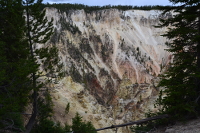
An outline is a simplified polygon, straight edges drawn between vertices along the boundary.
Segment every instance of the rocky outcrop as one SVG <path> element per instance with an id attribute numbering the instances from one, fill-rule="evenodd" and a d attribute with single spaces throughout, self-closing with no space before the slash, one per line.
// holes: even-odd
<path id="1" fill-rule="evenodd" d="M 54 34 L 49 42 L 55 45 L 59 48 L 59 55 L 61 60 L 64 64 L 65 78 L 59 81 L 56 86 L 56 90 L 52 94 L 54 98 L 56 114 L 55 120 L 58 120 L 64 122 L 72 117 L 77 110 L 84 118 L 93 122 L 96 128 L 130 121 L 142 118 L 144 114 L 148 110 L 155 110 L 153 106 L 153 102 L 157 96 L 158 92 L 158 88 L 156 88 L 157 76 L 161 73 L 162 69 L 166 68 L 171 59 L 170 54 L 164 50 L 166 47 L 165 45 L 166 39 L 160 35 L 164 33 L 168 28 L 154 28 L 153 25 L 157 25 L 160 17 L 168 17 L 171 15 L 165 16 L 161 16 L 160 11 L 154 10 L 149 11 L 133 10 L 123 11 L 115 9 L 110 9 L 95 11 L 87 13 L 83 10 L 74 10 L 62 12 L 54 8 L 46 8 L 46 14 L 49 19 L 53 16 L 55 30 Z M 70 103 L 70 111 L 68 115 L 61 115 L 67 103 Z M 127 130 L 123 128 L 119 130 Z"/>
<path id="2" fill-rule="evenodd" d="M 153 130 L 148 133 L 199 133 L 200 131 L 200 119 L 198 118 L 196 119 L 190 120 L 182 122 L 178 122 L 173 125 L 169 125 L 169 126 L 152 129 Z"/>

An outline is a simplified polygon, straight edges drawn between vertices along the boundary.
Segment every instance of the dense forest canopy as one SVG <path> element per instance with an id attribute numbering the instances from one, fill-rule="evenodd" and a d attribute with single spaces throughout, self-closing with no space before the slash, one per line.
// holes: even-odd
<path id="1" fill-rule="evenodd" d="M 164 6 L 160 6 L 158 5 L 152 6 L 140 6 L 124 5 L 113 5 L 97 6 L 91 6 L 80 4 L 75 4 L 65 3 L 67 4 L 62 3 L 56 4 L 57 3 L 51 4 L 47 4 L 49 3 L 42 5 L 45 7 L 53 7 L 59 9 L 60 11 L 75 10 L 80 10 L 84 9 L 85 11 L 89 13 L 90 12 L 99 10 L 108 9 L 114 9 L 114 8 L 116 9 L 123 10 L 123 11 L 132 9 L 143 10 L 159 10 L 159 9 Z M 168 7 L 167 5 L 166 7 Z"/>

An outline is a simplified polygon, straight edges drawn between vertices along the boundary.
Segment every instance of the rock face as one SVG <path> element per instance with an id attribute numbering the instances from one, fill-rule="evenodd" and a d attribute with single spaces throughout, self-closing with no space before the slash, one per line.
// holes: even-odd
<path id="1" fill-rule="evenodd" d="M 196 119 L 190 120 L 186 122 L 179 122 L 174 125 L 168 126 L 169 127 L 164 127 L 156 129 L 153 129 L 155 130 L 148 133 L 199 133 L 200 131 L 200 118 Z"/>
<path id="2" fill-rule="evenodd" d="M 54 8 L 46 8 L 46 15 L 49 19 L 53 16 L 55 31 L 49 43 L 51 43 L 59 48 L 59 55 L 64 66 L 66 77 L 58 82 L 55 86 L 56 88 L 52 95 L 54 96 L 55 110 L 56 115 L 54 120 L 58 120 L 63 123 L 67 120 L 74 116 L 75 112 L 79 112 L 86 120 L 92 121 L 96 128 L 100 128 L 114 124 L 118 124 L 135 120 L 142 118 L 147 110 L 155 110 L 153 107 L 153 102 L 157 96 L 159 90 L 155 87 L 157 83 L 157 77 L 161 72 L 167 66 L 171 59 L 170 54 L 164 50 L 166 47 L 165 45 L 166 39 L 160 35 L 164 33 L 168 28 L 154 28 L 153 25 L 157 25 L 160 17 L 168 17 L 171 15 L 165 16 L 161 16 L 159 11 L 154 10 L 148 11 L 134 10 L 122 11 L 115 9 L 110 9 L 95 11 L 87 13 L 83 10 L 74 10 L 62 12 Z M 69 114 L 65 115 L 63 114 L 67 103 L 70 103 L 70 109 Z M 121 128 L 119 132 L 125 132 L 126 128 Z M 105 132 L 115 132 L 110 129 Z"/>

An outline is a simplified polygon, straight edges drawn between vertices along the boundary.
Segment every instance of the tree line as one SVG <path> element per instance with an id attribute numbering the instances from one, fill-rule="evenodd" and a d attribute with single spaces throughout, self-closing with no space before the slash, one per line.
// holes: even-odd
<path id="1" fill-rule="evenodd" d="M 53 4 L 45 3 L 47 4 L 43 4 L 43 8 L 46 7 L 53 7 L 58 9 L 63 12 L 65 12 L 71 10 L 83 10 L 81 9 L 85 10 L 85 12 L 89 13 L 93 11 L 95 11 L 107 9 L 117 9 L 125 11 L 125 10 L 129 10 L 133 9 L 138 10 L 158 10 L 162 7 L 171 7 L 169 6 L 162 6 L 158 5 L 150 6 L 152 5 L 140 6 L 124 5 L 113 5 L 97 6 L 90 6 L 82 4 L 78 4 L 62 3 L 57 3 L 59 4 L 55 3 Z"/>
<path id="2" fill-rule="evenodd" d="M 52 20 L 49 22 L 45 16 L 45 10 L 42 10 L 43 7 L 42 0 L 1 0 L 0 3 L 0 132 L 5 132 L 42 133 L 44 132 L 53 133 L 57 132 L 62 133 L 72 130 L 77 133 L 81 130 L 86 133 L 87 131 L 92 133 L 95 132 L 93 125 L 89 122 L 83 122 L 81 117 L 78 113 L 72 120 L 72 125 L 67 124 L 64 128 L 58 123 L 53 122 L 51 118 L 53 114 L 53 104 L 50 92 L 53 88 L 54 81 L 63 77 L 65 73 L 63 70 L 63 66 L 58 55 L 58 50 L 55 44 L 50 43 L 49 41 L 53 33 L 53 27 Z"/>
<path id="3" fill-rule="evenodd" d="M 42 4 L 42 0 L 1 0 L 0 3 L 0 132 L 23 132 L 27 133 L 32 132 L 63 132 L 75 130 L 75 132 L 95 132 L 92 124 L 83 122 L 81 116 L 77 114 L 73 120 L 72 125 L 63 127 L 50 120 L 53 114 L 52 103 L 50 91 L 52 85 L 56 78 L 61 79 L 64 75 L 63 67 L 58 56 L 58 50 L 54 44 L 49 43 L 53 30 L 52 20 L 48 22 L 45 16 L 45 10 L 41 10 L 47 6 L 52 7 L 54 6 L 62 11 L 74 9 L 83 9 L 89 12 L 102 8 L 97 6 L 91 7 L 79 4 Z M 173 17 L 167 19 L 161 18 L 159 28 L 164 27 L 168 27 L 168 31 L 163 35 L 170 40 L 166 44 L 168 47 L 168 51 L 172 53 L 173 57 L 173 61 L 169 64 L 168 69 L 161 77 L 159 86 L 166 88 L 161 91 L 155 105 L 161 109 L 155 114 L 148 114 L 149 116 L 161 114 L 169 114 L 171 117 L 148 124 L 149 128 L 157 126 L 161 124 L 167 124 L 181 120 L 186 120 L 192 118 L 198 117 L 200 113 L 200 14 L 200 4 L 199 0 L 170 0 L 175 6 L 158 7 L 163 11 L 163 15 L 169 12 L 174 12 Z M 134 7 L 130 6 L 116 6 L 121 10 L 127 10 Z M 115 7 L 108 4 L 104 9 L 109 9 Z M 30 111 L 27 114 L 27 106 Z M 147 127 L 139 126 L 140 129 Z M 149 10 L 151 8 L 145 8 Z"/>
<path id="4" fill-rule="evenodd" d="M 169 12 L 172 12 L 173 16 L 168 18 L 161 18 L 160 23 L 156 28 L 168 27 L 167 32 L 162 35 L 168 39 L 166 43 L 168 48 L 166 50 L 170 52 L 173 56 L 172 60 L 168 66 L 167 71 L 160 76 L 160 82 L 158 86 L 164 89 L 160 90 L 159 97 L 156 101 L 155 106 L 159 108 L 159 111 L 155 113 L 150 112 L 146 114 L 148 117 L 154 115 L 167 114 L 171 117 L 162 120 L 158 120 L 154 122 L 149 123 L 145 125 L 141 125 L 137 127 L 133 127 L 134 131 L 137 132 L 144 131 L 148 131 L 153 128 L 160 125 L 168 125 L 174 123 L 178 121 L 186 121 L 194 118 L 198 118 L 200 114 L 200 9 L 200 0 L 170 0 L 171 3 L 178 6 L 166 7 L 161 8 L 163 16 Z"/>

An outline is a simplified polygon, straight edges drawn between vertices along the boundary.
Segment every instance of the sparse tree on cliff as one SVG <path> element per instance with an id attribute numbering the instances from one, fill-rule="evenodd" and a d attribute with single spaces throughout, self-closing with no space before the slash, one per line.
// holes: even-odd
<path id="1" fill-rule="evenodd" d="M 65 128 L 65 130 L 68 132 L 72 132 L 73 130 L 73 133 L 97 133 L 97 131 L 95 131 L 95 129 L 91 122 L 83 122 L 82 118 L 77 112 L 74 118 L 72 118 L 72 126 L 67 125 L 66 123 Z"/>
<path id="2" fill-rule="evenodd" d="M 50 38 L 53 32 L 53 30 L 52 19 L 49 23 L 45 15 L 45 10 L 42 10 L 42 0 L 23 0 L 23 4 L 25 8 L 26 26 L 26 36 L 28 41 L 29 47 L 29 54 L 30 52 L 29 60 L 32 60 L 34 63 L 35 68 L 36 66 L 36 71 L 33 71 L 30 75 L 32 91 L 32 96 L 30 100 L 32 101 L 32 114 L 26 126 L 26 130 L 25 133 L 29 133 L 33 128 L 33 127 L 36 123 L 36 118 L 41 124 L 46 119 L 51 116 L 52 110 L 52 106 L 51 97 L 48 90 L 49 88 L 45 85 L 49 84 L 53 77 L 54 78 L 59 77 L 61 73 L 62 65 L 59 61 L 58 52 L 57 47 L 54 45 L 49 45 L 47 42 Z"/>
<path id="3" fill-rule="evenodd" d="M 174 118 L 179 119 L 193 117 L 200 113 L 200 4 L 199 0 L 169 0 L 174 4 L 179 6 L 172 6 L 174 7 L 163 8 L 165 14 L 169 12 L 173 12 L 173 17 L 168 19 L 162 19 L 160 27 L 169 26 L 169 30 L 164 36 L 170 40 L 166 43 L 168 47 L 167 50 L 172 53 L 174 57 L 173 59 L 173 63 L 170 64 L 171 67 L 168 70 L 162 77 L 162 79 L 159 85 L 166 88 L 165 90 L 160 92 L 160 96 L 157 101 L 157 105 L 161 105 L 162 109 L 161 112 L 169 114 Z"/>

